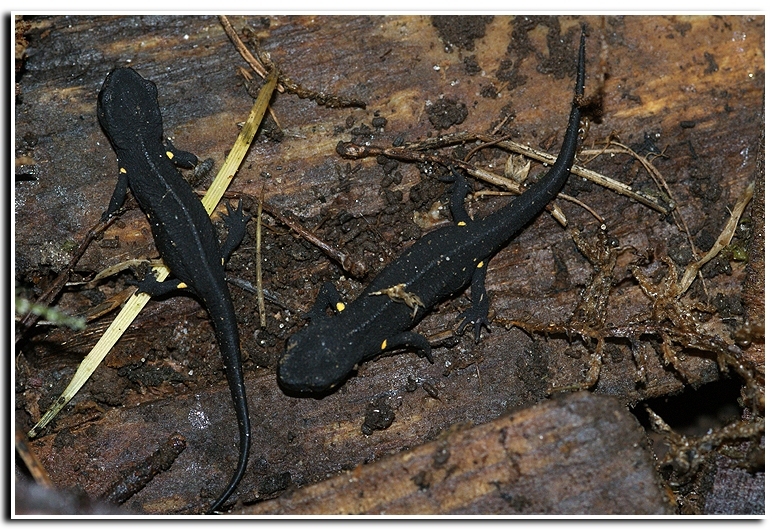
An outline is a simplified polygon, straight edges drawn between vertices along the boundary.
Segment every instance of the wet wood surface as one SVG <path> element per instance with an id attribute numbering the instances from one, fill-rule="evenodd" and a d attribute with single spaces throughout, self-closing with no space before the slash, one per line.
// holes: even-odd
<path id="1" fill-rule="evenodd" d="M 592 148 L 611 135 L 651 159 L 664 178 L 700 256 L 711 247 L 748 182 L 757 176 L 757 158 L 763 149 L 764 25 L 763 17 L 475 17 L 457 20 L 415 16 L 232 16 L 235 28 L 252 27 L 265 51 L 295 80 L 317 90 L 365 100 L 367 109 L 329 109 L 289 94 L 276 94 L 272 107 L 285 135 L 280 140 L 267 133 L 254 144 L 228 192 L 263 199 L 375 271 L 426 230 L 413 221 L 448 200 L 447 187 L 418 165 L 343 160 L 334 151 L 339 140 L 385 146 L 458 131 L 505 134 L 515 140 L 555 154 L 561 142 L 572 96 L 574 56 L 581 23 L 588 25 L 586 95 L 601 94 L 600 117 L 592 116 L 583 148 Z M 261 329 L 253 294 L 234 288 L 252 420 L 253 446 L 249 469 L 231 503 L 260 511 L 284 510 L 282 500 L 263 509 L 265 499 L 377 462 L 373 469 L 396 465 L 404 452 L 420 450 L 456 425 L 485 425 L 484 436 L 513 413 L 546 401 L 554 388 L 581 384 L 592 365 L 592 345 L 563 334 L 530 333 L 497 325 L 476 345 L 469 334 L 435 341 L 434 365 L 407 352 L 367 362 L 333 394 L 314 400 L 285 395 L 275 383 L 275 365 L 287 336 L 297 329 L 323 281 L 333 281 L 348 301 L 365 286 L 270 216 L 264 215 L 262 258 L 268 298 L 268 328 Z M 157 83 L 166 131 L 180 147 L 221 164 L 253 102 L 236 70 L 245 66 L 214 16 L 31 17 L 23 71 L 17 76 L 16 157 L 24 162 L 15 182 L 15 279 L 33 296 L 68 262 L 69 253 L 104 211 L 115 184 L 115 157 L 95 118 L 96 94 L 111 67 L 128 64 Z M 138 513 L 193 513 L 203 510 L 227 482 L 237 453 L 235 419 L 211 325 L 201 305 L 186 297 L 151 303 L 78 396 L 32 446 L 59 488 L 79 488 L 98 498 L 179 432 L 188 447 L 123 506 Z M 491 261 L 487 281 L 493 319 L 567 326 L 595 269 L 578 249 L 570 233 L 544 213 Z M 680 268 L 695 259 L 687 236 L 673 218 L 573 177 L 564 191 L 595 209 L 619 246 L 605 317 L 606 326 L 648 321 L 651 304 L 630 271 L 634 264 L 661 283 L 669 255 Z M 680 360 L 686 375 L 665 363 L 657 336 L 609 342 L 594 390 L 628 406 L 721 379 L 716 360 L 708 353 L 688 350 Z M 39 327 L 19 344 L 16 362 L 16 422 L 26 432 L 57 397 L 113 315 L 107 315 L 80 332 Z M 763 323 L 763 304 L 754 287 L 744 302 L 745 262 L 726 259 L 706 269 L 688 296 L 717 308 L 700 327 L 730 344 L 747 317 Z M 132 208 L 83 256 L 72 279 L 83 279 L 124 260 L 158 256 L 143 213 Z M 653 195 L 663 195 L 637 161 L 618 155 L 596 158 L 588 167 Z M 58 303 L 71 313 L 83 313 L 125 287 L 126 276 L 85 289 L 69 288 Z M 443 304 L 416 329 L 428 337 L 449 336 L 469 298 L 461 295 Z M 254 221 L 246 239 L 228 266 L 228 275 L 254 282 Z M 569 221 L 595 246 L 601 222 L 573 203 L 558 200 Z M 506 167 L 507 153 L 491 147 L 475 154 L 474 163 L 501 175 Z M 486 215 L 509 199 L 485 197 L 468 202 L 472 215 Z M 364 435 L 367 410 L 384 410 L 390 426 Z M 739 232 L 735 243 L 751 250 L 751 264 L 763 259 L 763 242 Z M 763 371 L 763 334 L 749 347 L 760 351 L 749 359 L 756 370 Z M 754 233 L 764 233 L 762 213 L 751 216 Z M 763 277 L 763 266 L 752 266 L 750 285 Z M 425 509 L 411 497 L 403 510 Z M 473 511 L 494 509 L 475 500 Z M 455 152 L 462 157 L 474 144 Z M 544 169 L 534 164 L 532 178 Z"/>
<path id="2" fill-rule="evenodd" d="M 340 515 L 359 514 L 405 514 L 409 515 L 466 514 L 667 514 L 671 507 L 658 482 L 645 443 L 644 433 L 634 417 L 616 400 L 581 392 L 510 414 L 478 427 L 442 433 L 437 440 L 339 475 L 333 478 L 243 510 L 238 515 L 289 514 L 310 515 L 328 513 Z"/>

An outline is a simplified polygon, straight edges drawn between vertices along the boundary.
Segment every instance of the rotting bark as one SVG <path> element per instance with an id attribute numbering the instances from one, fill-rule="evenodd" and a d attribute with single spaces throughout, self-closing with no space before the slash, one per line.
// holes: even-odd
<path id="1" fill-rule="evenodd" d="M 757 180 L 749 230 L 739 230 L 732 244 L 749 249 L 748 263 L 728 258 L 704 269 L 705 292 L 697 279 L 690 292 L 692 301 L 717 301 L 717 312 L 696 314 L 708 331 L 730 344 L 748 338 L 746 363 L 763 372 L 763 328 L 742 326 L 763 321 L 763 168 L 764 17 L 493 17 L 470 51 L 442 39 L 428 17 L 232 17 L 235 28 L 250 24 L 273 60 L 309 88 L 366 100 L 367 110 L 328 109 L 283 93 L 272 104 L 286 135 L 282 141 L 257 141 L 230 190 L 258 196 L 330 244 L 374 271 L 425 230 L 413 223 L 415 214 L 443 223 L 436 206 L 447 202 L 446 186 L 433 179 L 436 167 L 380 160 L 345 161 L 335 153 L 339 140 L 398 146 L 435 134 L 425 109 L 442 96 L 466 105 L 466 120 L 445 130 L 500 134 L 554 153 L 562 136 L 573 82 L 563 47 L 548 50 L 550 36 L 571 40 L 584 20 L 589 26 L 587 92 L 603 92 L 601 122 L 591 121 L 585 147 L 616 134 L 641 155 L 650 155 L 671 188 L 700 256 L 710 248 L 747 181 Z M 297 327 L 323 281 L 334 280 L 349 301 L 366 285 L 345 278 L 337 264 L 272 219 L 264 216 L 264 282 L 285 306 L 269 306 L 267 328 L 260 331 L 254 296 L 235 290 L 255 438 L 249 472 L 239 488 L 237 506 L 271 497 L 287 486 L 304 485 L 420 445 L 459 423 L 487 424 L 511 409 L 529 407 L 547 398 L 548 389 L 581 382 L 590 367 L 592 348 L 563 334 L 546 336 L 497 327 L 476 346 L 470 337 L 445 337 L 434 351 L 434 366 L 407 353 L 368 362 L 337 392 L 319 401 L 284 396 L 275 384 L 274 367 L 286 337 Z M 115 183 L 113 155 L 95 119 L 96 93 L 109 69 L 128 60 L 158 85 L 166 132 L 184 149 L 222 161 L 251 102 L 234 70 L 243 64 L 215 17 L 33 17 L 26 21 L 27 61 L 17 77 L 16 152 L 20 164 L 15 188 L 16 250 L 15 278 L 28 293 L 40 292 L 67 264 L 72 250 L 104 210 Z M 174 299 L 150 304 L 94 377 L 33 448 L 59 488 L 79 487 L 96 496 L 155 452 L 155 444 L 180 431 L 189 444 L 172 465 L 124 505 L 140 513 L 198 512 L 232 467 L 234 420 L 211 324 L 202 308 L 192 300 Z M 561 227 L 543 214 L 491 262 L 487 280 L 492 317 L 567 325 L 594 270 Z M 564 189 L 600 214 L 623 251 L 617 258 L 604 326 L 614 328 L 651 308 L 629 269 L 637 264 L 656 282 L 664 276 L 667 255 L 682 269 L 697 258 L 676 224 L 647 208 L 575 178 Z M 624 339 L 608 342 L 595 390 L 631 404 L 722 378 L 714 356 L 696 349 L 684 349 L 688 380 L 664 364 L 660 341 L 645 335 L 635 342 Z M 16 423 L 26 431 L 57 396 L 102 330 L 98 322 L 81 333 L 38 327 L 16 351 Z M 125 259 L 156 256 L 146 219 L 137 209 L 122 216 L 77 264 L 71 280 L 81 280 Z M 651 194 L 656 186 L 636 161 L 616 156 L 592 161 L 590 167 Z M 90 289 L 69 288 L 57 302 L 71 313 L 87 312 L 125 286 L 123 276 Z M 446 336 L 468 299 L 460 296 L 444 304 L 417 329 L 427 336 Z M 388 429 L 361 433 L 367 404 L 389 396 L 395 419 Z M 254 253 L 249 238 L 229 264 L 229 274 L 253 281 Z M 496 146 L 479 150 L 469 162 L 500 174 L 508 156 Z M 562 202 L 568 221 L 589 237 L 597 227 L 591 214 Z M 504 204 L 501 198 L 470 202 L 474 215 L 484 215 Z M 464 157 L 473 145 L 451 151 Z M 194 480 L 191 465 L 203 470 Z M 532 165 L 530 179 L 543 169 Z"/>

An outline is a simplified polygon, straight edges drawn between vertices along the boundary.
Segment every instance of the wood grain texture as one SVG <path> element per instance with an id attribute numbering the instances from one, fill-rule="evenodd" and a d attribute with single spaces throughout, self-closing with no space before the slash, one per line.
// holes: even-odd
<path id="1" fill-rule="evenodd" d="M 436 440 L 407 451 L 355 469 L 330 479 L 243 510 L 237 514 L 351 515 L 522 514 L 665 514 L 672 510 L 656 479 L 651 460 L 644 447 L 644 435 L 635 418 L 613 399 L 582 393 L 546 402 L 534 407 L 509 414 L 481 426 L 442 433 Z"/>
<path id="2" fill-rule="evenodd" d="M 581 22 L 589 26 L 586 95 L 602 93 L 601 120 L 590 122 L 585 148 L 615 134 L 641 154 L 654 153 L 654 164 L 665 177 L 699 252 L 706 252 L 728 219 L 728 211 L 755 175 L 764 124 L 764 17 L 497 17 L 476 21 L 459 33 L 424 16 L 230 16 L 236 28 L 253 27 L 263 47 L 288 75 L 314 89 L 365 99 L 368 109 L 328 109 L 288 94 L 278 94 L 272 105 L 286 135 L 280 142 L 264 137 L 255 142 L 229 191 L 259 197 L 295 218 L 322 238 L 376 271 L 424 231 L 412 219 L 447 201 L 447 186 L 431 178 L 425 166 L 341 160 L 335 152 L 336 143 L 356 139 L 383 146 L 456 131 L 488 132 L 504 121 L 503 134 L 554 153 L 562 138 L 571 99 L 575 43 Z M 495 325 L 478 345 L 468 334 L 434 349 L 435 364 L 406 353 L 367 362 L 335 393 L 317 401 L 285 396 L 275 383 L 275 364 L 290 333 L 299 327 L 322 282 L 333 281 L 349 301 L 367 284 L 349 278 L 323 254 L 270 217 L 263 216 L 263 279 L 277 301 L 269 303 L 268 328 L 260 329 L 254 296 L 234 288 L 255 439 L 249 469 L 238 491 L 236 507 L 264 500 L 287 488 L 309 485 L 433 442 L 455 424 L 483 425 L 546 400 L 552 387 L 581 383 L 590 364 L 589 348 L 567 336 L 529 334 Z M 33 295 L 68 261 L 70 250 L 106 208 L 115 180 L 115 158 L 95 116 L 97 91 L 111 67 L 128 64 L 157 83 L 165 129 L 179 147 L 221 163 L 252 103 L 235 71 L 244 65 L 214 16 L 30 17 L 24 68 L 17 76 L 15 154 L 35 175 L 18 177 L 15 186 L 15 279 Z M 173 299 L 150 304 L 84 389 L 33 447 L 59 488 L 81 488 L 96 497 L 176 432 L 183 434 L 188 446 L 170 467 L 124 505 L 140 513 L 192 513 L 204 508 L 234 467 L 235 422 L 211 323 L 195 300 Z M 493 317 L 566 325 L 595 270 L 560 226 L 544 213 L 490 262 L 487 281 Z M 671 256 L 680 268 L 694 258 L 686 237 L 671 219 L 577 178 L 564 189 L 600 213 L 620 247 L 605 322 L 616 325 L 644 317 L 651 307 L 628 269 L 637 263 L 658 282 L 666 271 L 661 257 Z M 657 338 L 645 337 L 633 344 L 621 339 L 610 344 L 594 391 L 631 405 L 721 379 L 714 358 L 688 350 L 683 362 L 692 380 L 664 365 Z M 55 400 L 111 315 L 82 333 L 41 328 L 18 347 L 16 367 L 16 423 L 26 431 Z M 79 280 L 126 259 L 157 257 L 145 217 L 131 209 L 85 254 L 73 276 Z M 702 327 L 727 341 L 744 320 L 745 263 L 729 261 L 705 272 L 706 295 L 697 279 L 690 294 L 694 300 L 722 300 L 718 310 Z M 658 190 L 636 161 L 617 156 L 598 158 L 587 166 L 651 194 Z M 123 278 L 86 290 L 74 289 L 60 297 L 60 306 L 73 313 L 85 312 L 123 287 Z M 416 329 L 428 337 L 448 332 L 469 300 L 463 295 L 445 303 Z M 438 131 L 430 117 L 432 104 L 447 99 L 468 112 L 463 122 Z M 254 281 L 254 246 L 248 238 L 228 265 L 228 274 Z M 559 200 L 570 222 L 594 242 L 599 222 L 579 207 Z M 370 406 L 391 410 L 396 418 L 389 427 L 367 436 L 360 430 Z M 496 149 L 485 149 L 473 158 L 477 165 L 501 174 L 508 156 Z M 474 216 L 502 207 L 506 198 L 484 198 L 468 203 Z M 753 290 L 748 302 L 751 319 L 762 313 L 763 304 Z M 763 242 L 743 235 L 740 244 L 763 256 Z M 639 376 L 638 361 L 645 358 L 645 376 Z M 763 349 L 754 364 L 762 370 Z"/>

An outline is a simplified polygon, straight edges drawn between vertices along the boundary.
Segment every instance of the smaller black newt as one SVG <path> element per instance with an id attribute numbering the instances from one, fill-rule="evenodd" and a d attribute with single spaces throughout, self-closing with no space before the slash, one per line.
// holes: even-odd
<path id="1" fill-rule="evenodd" d="M 236 488 L 247 467 L 250 445 L 250 424 L 241 363 L 239 337 L 235 313 L 226 282 L 224 264 L 243 239 L 249 218 L 243 215 L 241 201 L 237 210 L 233 210 L 228 203 L 228 216 L 223 216 L 229 229 L 226 241 L 219 247 L 215 228 L 201 203 L 175 166 L 193 168 L 197 162 L 195 155 L 175 149 L 169 140 L 164 139 L 161 113 L 158 105 L 156 85 L 129 68 L 116 68 L 107 75 L 98 97 L 98 118 L 116 153 L 119 166 L 119 179 L 104 218 L 113 214 L 123 204 L 128 186 L 150 223 L 154 240 L 164 262 L 171 272 L 172 278 L 159 283 L 152 272 L 139 283 L 139 291 L 158 296 L 174 292 L 190 292 L 202 301 L 213 321 L 239 426 L 239 459 L 233 477 L 225 490 L 210 508 L 211 513 L 218 510 Z"/>
<path id="2" fill-rule="evenodd" d="M 489 302 L 484 283 L 489 259 L 505 245 L 556 196 L 567 180 L 576 154 L 580 117 L 578 100 L 584 93 L 585 65 L 585 37 L 583 32 L 579 49 L 575 96 L 561 150 L 549 172 L 504 208 L 480 220 L 470 219 L 462 203 L 469 189 L 462 175 L 453 170 L 454 189 L 450 207 L 455 224 L 428 233 L 381 271 L 359 297 L 349 305 L 340 302 L 335 287 L 329 283 L 324 284 L 308 316 L 311 320 L 303 329 L 290 337 L 278 367 L 278 379 L 281 386 L 297 393 L 323 393 L 341 383 L 358 363 L 397 348 L 412 348 L 431 359 L 431 346 L 423 336 L 410 330 L 438 303 L 460 292 L 470 284 L 473 305 L 460 316 L 459 335 L 469 323 L 474 325 L 475 340 L 479 341 L 481 328 L 487 325 Z M 331 316 L 326 313 L 328 305 L 337 312 Z"/>

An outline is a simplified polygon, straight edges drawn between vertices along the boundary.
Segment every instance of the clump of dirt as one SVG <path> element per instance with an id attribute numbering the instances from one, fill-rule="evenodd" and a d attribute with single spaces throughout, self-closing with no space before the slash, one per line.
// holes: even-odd
<path id="1" fill-rule="evenodd" d="M 431 17 L 432 24 L 437 30 L 441 39 L 445 44 L 445 50 L 450 52 L 454 46 L 470 51 L 475 49 L 474 41 L 485 36 L 486 30 L 486 26 L 493 20 L 493 16 L 450 16 L 440 15 Z"/>
<path id="2" fill-rule="evenodd" d="M 464 122 L 468 115 L 468 111 L 465 104 L 449 98 L 444 98 L 425 108 L 426 112 L 431 123 L 436 129 L 442 130 Z"/>

